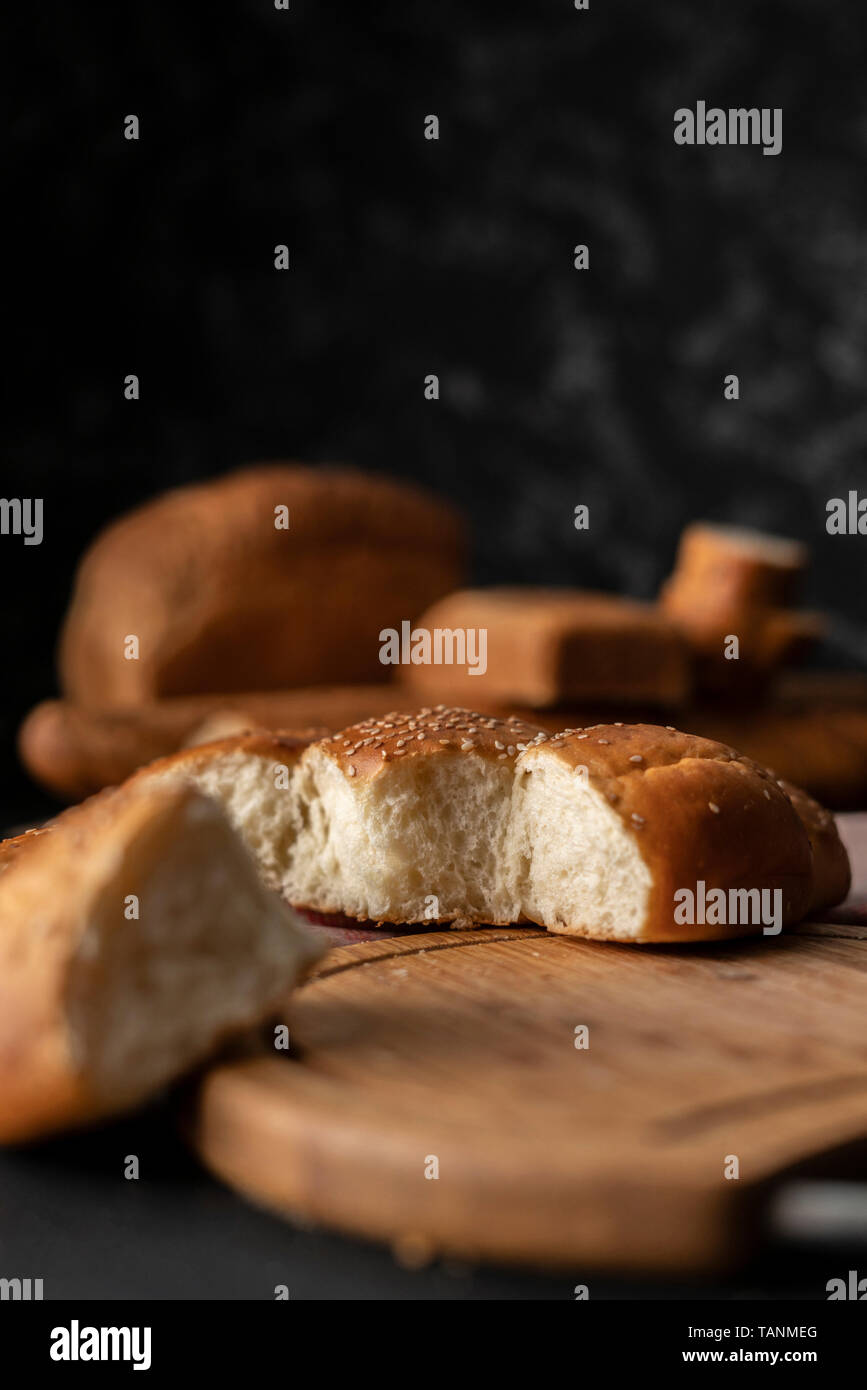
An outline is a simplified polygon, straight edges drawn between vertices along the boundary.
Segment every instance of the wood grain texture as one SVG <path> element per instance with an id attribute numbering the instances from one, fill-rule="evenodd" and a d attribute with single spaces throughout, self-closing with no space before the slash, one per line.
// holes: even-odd
<path id="1" fill-rule="evenodd" d="M 867 927 L 809 923 L 787 937 L 688 948 L 616 946 L 557 937 L 531 928 L 440 932 L 346 946 L 332 952 L 286 1005 L 294 1054 L 274 1053 L 265 1039 L 260 1054 L 215 1069 L 204 1078 L 192 1120 L 194 1145 L 212 1170 L 269 1208 L 418 1251 L 581 1268 L 708 1270 L 733 1262 L 753 1241 L 769 1184 L 795 1165 L 867 1137 Z M 739 1157 L 739 1180 L 723 1176 L 728 1154 Z M 589 1049 L 575 1049 L 575 1028 L 589 1026 Z M 439 1159 L 439 1178 L 424 1177 L 430 1155 Z"/>

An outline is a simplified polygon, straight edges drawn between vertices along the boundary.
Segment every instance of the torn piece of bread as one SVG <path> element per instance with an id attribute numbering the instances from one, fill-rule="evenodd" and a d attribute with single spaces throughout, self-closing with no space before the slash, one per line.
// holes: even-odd
<path id="1" fill-rule="evenodd" d="M 216 802 L 188 787 L 142 788 L 104 794 L 64 814 L 43 831 L 16 838 L 0 855 L 0 1142 L 18 1142 L 134 1107 L 211 1053 L 224 1038 L 264 1019 L 310 962 L 322 953 L 295 914 L 263 886 L 252 858 Z"/>
<path id="2" fill-rule="evenodd" d="M 186 749 L 158 760 L 137 771 L 123 786 L 134 789 L 192 786 L 221 803 L 230 820 L 255 855 L 261 874 L 269 888 L 284 891 L 286 861 L 292 854 L 302 830 L 306 810 L 295 793 L 296 767 L 310 741 L 295 735 L 253 732 Z"/>
<path id="3" fill-rule="evenodd" d="M 516 718 L 502 720 L 465 710 L 439 708 L 367 721 L 300 749 L 298 740 L 250 734 L 162 760 L 134 780 L 188 780 L 218 799 L 258 857 L 263 877 L 293 904 L 316 911 L 384 922 L 537 923 L 555 932 L 628 942 L 665 942 L 723 938 L 763 931 L 763 920 L 677 921 L 675 895 L 682 891 L 747 895 L 777 895 L 779 925 L 785 926 L 846 896 L 849 864 L 832 819 L 802 793 L 790 793 L 768 772 L 723 744 L 653 725 L 601 725 L 552 736 Z"/>
<path id="4" fill-rule="evenodd" d="M 556 932 L 623 941 L 685 942 L 746 935 L 763 930 L 763 921 L 678 920 L 678 895 L 688 891 L 697 899 L 721 889 L 728 903 L 731 892 L 779 894 L 780 926 L 800 921 L 812 904 L 814 878 L 810 840 L 795 806 L 770 773 L 723 745 L 669 729 L 645 725 L 597 726 L 560 735 L 534 746 L 518 762 L 512 818 L 512 858 L 517 864 L 525 915 Z"/>
<path id="5" fill-rule="evenodd" d="M 517 718 L 500 720 L 456 708 L 371 720 L 311 745 L 298 764 L 294 793 L 304 811 L 302 829 L 285 864 L 283 888 L 289 901 L 351 916 L 393 922 L 431 921 L 506 924 L 522 919 L 518 884 L 506 857 L 516 759 L 541 731 Z"/>
<path id="6" fill-rule="evenodd" d="M 513 895 L 499 884 L 516 753 L 541 731 L 518 719 L 504 720 L 457 711 L 434 715 L 424 710 L 419 716 L 390 714 L 309 745 L 293 736 L 255 733 L 184 751 L 141 769 L 127 785 L 191 784 L 218 799 L 255 854 L 265 881 L 292 902 L 322 913 L 340 913 L 360 919 L 395 922 L 471 920 L 510 923 L 518 910 Z M 389 771 L 386 804 L 356 795 L 377 770 Z M 436 737 L 425 737 L 429 725 Z"/>

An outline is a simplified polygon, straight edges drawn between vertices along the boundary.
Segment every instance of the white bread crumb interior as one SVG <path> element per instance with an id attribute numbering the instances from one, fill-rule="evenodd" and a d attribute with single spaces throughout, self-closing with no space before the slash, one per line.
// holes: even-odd
<path id="1" fill-rule="evenodd" d="M 529 920 L 556 931 L 623 940 L 639 939 L 646 916 L 651 877 L 637 840 L 598 790 L 579 778 L 544 748 L 549 736 L 521 723 L 511 735 L 508 723 L 463 710 L 437 710 L 383 717 L 309 746 L 279 783 L 280 764 L 267 753 L 244 749 L 166 765 L 152 774 L 163 781 L 189 780 L 220 803 L 257 858 L 264 880 L 296 906 L 377 921 L 506 925 Z M 403 750 L 416 739 L 425 740 L 425 756 L 400 757 Z M 368 766 L 381 747 L 387 751 L 380 768 Z M 368 768 L 346 760 L 367 753 Z"/>

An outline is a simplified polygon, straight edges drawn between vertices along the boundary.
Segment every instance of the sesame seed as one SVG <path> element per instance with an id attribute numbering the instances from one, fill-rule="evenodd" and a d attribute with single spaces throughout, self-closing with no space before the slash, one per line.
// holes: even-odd
<path id="1" fill-rule="evenodd" d="M 713 802 L 708 802 L 708 806 L 711 811 L 715 814 L 719 814 L 720 810 L 719 806 Z"/>
<path id="2" fill-rule="evenodd" d="M 470 739 L 463 739 L 460 745 L 460 751 L 467 751 L 475 747 L 474 741 Z"/>
<path id="3" fill-rule="evenodd" d="M 348 768 L 348 776 L 353 778 L 356 774 L 356 769 L 354 765 L 350 765 Z"/>
<path id="4" fill-rule="evenodd" d="M 516 750 L 514 745 L 509 745 L 507 748 L 507 754 L 510 756 L 514 756 Z"/>
<path id="5" fill-rule="evenodd" d="M 644 761 L 642 755 L 635 754 L 630 756 L 629 761 L 633 763 L 640 763 Z"/>
<path id="6" fill-rule="evenodd" d="M 600 739 L 596 741 L 600 745 L 605 745 L 607 746 L 609 744 L 609 740 L 605 739 Z"/>
<path id="7" fill-rule="evenodd" d="M 494 745 L 497 750 L 503 750 L 506 746 L 500 741 L 496 739 Z"/>
<path id="8" fill-rule="evenodd" d="M 631 818 L 634 823 L 638 825 L 643 825 L 645 822 L 645 818 L 637 813 L 633 812 L 631 815 Z"/>

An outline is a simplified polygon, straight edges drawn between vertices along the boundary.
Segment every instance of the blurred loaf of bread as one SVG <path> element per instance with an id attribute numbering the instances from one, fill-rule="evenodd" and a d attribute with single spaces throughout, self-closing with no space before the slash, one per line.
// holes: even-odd
<path id="1" fill-rule="evenodd" d="M 84 707 L 136 706 L 157 697 L 219 691 L 266 690 L 335 682 L 348 683 L 381 679 L 378 634 L 381 628 L 415 616 L 462 580 L 462 523 L 449 505 L 413 486 L 348 469 L 282 464 L 259 465 L 212 481 L 167 492 L 114 522 L 98 536 L 80 564 L 60 643 L 60 673 L 64 694 Z"/>
<path id="2" fill-rule="evenodd" d="M 677 628 L 656 606 L 600 593 L 527 587 L 463 590 L 440 599 L 418 619 L 417 629 L 431 634 L 432 647 L 436 650 L 435 634 L 464 634 L 467 653 L 472 648 L 473 660 L 460 661 L 454 642 L 440 639 L 442 663 L 401 665 L 401 678 L 422 697 L 484 706 L 521 704 L 534 709 L 571 701 L 611 701 L 619 706 L 645 703 L 667 708 L 683 704 L 690 692 L 690 660 L 687 645 Z M 469 633 L 484 634 L 483 661 L 478 636 L 470 640 Z"/>

